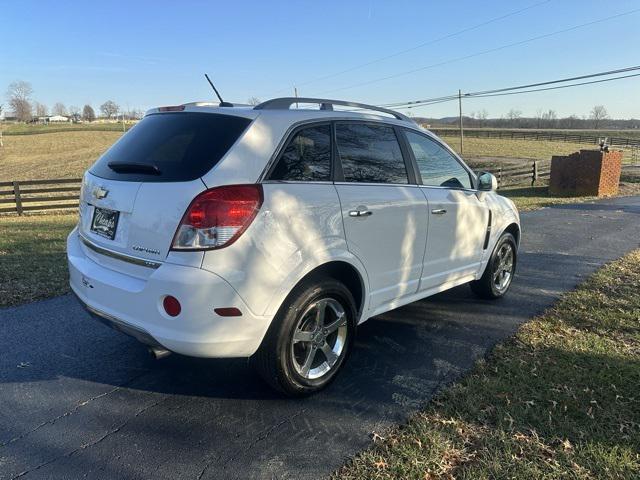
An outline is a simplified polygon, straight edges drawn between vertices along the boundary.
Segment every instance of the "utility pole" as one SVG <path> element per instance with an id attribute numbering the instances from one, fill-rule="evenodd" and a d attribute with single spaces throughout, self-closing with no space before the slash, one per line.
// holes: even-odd
<path id="1" fill-rule="evenodd" d="M 459 119 L 460 141 L 460 155 L 463 155 L 464 141 L 463 127 L 462 106 L 462 97 L 461 90 L 459 90 Z"/>
<path id="2" fill-rule="evenodd" d="M 297 99 L 298 98 L 298 94 L 297 87 L 294 86 L 294 95 Z M 298 107 L 298 103 L 296 101 L 296 109 L 300 108 Z"/>

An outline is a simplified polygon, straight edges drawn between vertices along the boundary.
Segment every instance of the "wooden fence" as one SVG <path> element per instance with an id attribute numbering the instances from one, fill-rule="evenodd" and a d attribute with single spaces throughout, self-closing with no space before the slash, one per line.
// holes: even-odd
<path id="1" fill-rule="evenodd" d="M 78 207 L 81 179 L 59 179 L 0 182 L 0 213 L 14 212 L 21 216 L 23 212 L 56 209 L 69 209 Z"/>
<path id="2" fill-rule="evenodd" d="M 547 163 L 544 164 L 538 161 L 534 161 L 523 165 L 511 165 L 503 167 L 502 166 L 485 169 L 496 176 L 498 183 L 498 188 L 510 185 L 529 184 L 533 187 L 537 182 L 548 181 L 550 174 L 550 165 Z"/>

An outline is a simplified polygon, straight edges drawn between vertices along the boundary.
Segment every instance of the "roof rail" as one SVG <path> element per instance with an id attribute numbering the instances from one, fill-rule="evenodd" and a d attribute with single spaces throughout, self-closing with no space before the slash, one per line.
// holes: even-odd
<path id="1" fill-rule="evenodd" d="M 300 97 L 282 97 L 268 100 L 259 104 L 254 107 L 255 110 L 288 110 L 295 103 L 315 103 L 320 104 L 320 110 L 333 110 L 334 105 L 346 106 L 381 112 L 391 115 L 397 119 L 414 123 L 414 120 L 399 112 L 381 107 L 365 104 L 347 101 L 316 98 Z"/>

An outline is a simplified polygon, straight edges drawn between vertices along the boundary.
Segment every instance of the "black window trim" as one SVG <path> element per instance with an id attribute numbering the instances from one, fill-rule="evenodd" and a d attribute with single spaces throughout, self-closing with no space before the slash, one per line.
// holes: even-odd
<path id="1" fill-rule="evenodd" d="M 418 182 L 418 185 L 424 188 L 435 188 L 466 191 L 473 192 L 477 192 L 477 178 L 475 174 L 454 151 L 439 139 L 436 137 L 426 134 L 419 130 L 405 127 L 401 127 L 403 140 L 409 153 Z M 446 186 L 428 185 L 424 184 L 415 156 L 406 135 L 407 130 L 408 131 L 421 136 L 433 142 L 437 145 L 441 147 L 450 154 L 467 173 L 469 176 L 471 188 Z"/>
<path id="2" fill-rule="evenodd" d="M 381 121 L 375 121 L 352 119 L 347 119 L 343 120 L 337 120 L 333 121 L 333 149 L 335 168 L 334 183 L 342 185 L 359 185 L 388 186 L 403 187 L 420 185 L 415 170 L 414 161 L 407 150 L 405 144 L 406 140 L 400 131 L 400 127 L 394 124 Z M 336 131 L 337 124 L 365 124 L 390 127 L 393 130 L 400 149 L 408 179 L 407 183 L 369 182 L 350 182 L 345 180 L 342 168 L 342 163 L 338 153 Z"/>
<path id="3" fill-rule="evenodd" d="M 316 119 L 297 123 L 291 126 L 283 137 L 284 141 L 281 142 L 274 154 L 268 163 L 258 183 L 277 183 L 286 184 L 290 183 L 295 184 L 299 183 L 310 184 L 332 184 L 334 180 L 335 158 L 334 152 L 335 150 L 335 143 L 334 128 L 330 120 L 319 120 Z M 329 180 L 279 180 L 269 179 L 284 154 L 287 148 L 299 132 L 308 128 L 312 128 L 326 125 L 330 126 L 331 131 L 330 136 L 330 176 Z"/>

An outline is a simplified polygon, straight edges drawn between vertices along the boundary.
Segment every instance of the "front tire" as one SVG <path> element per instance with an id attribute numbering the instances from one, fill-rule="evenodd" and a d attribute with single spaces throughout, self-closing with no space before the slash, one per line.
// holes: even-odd
<path id="1" fill-rule="evenodd" d="M 275 389 L 289 396 L 300 396 L 312 394 L 326 387 L 334 378 L 346 360 L 351 349 L 355 333 L 356 309 L 353 297 L 348 289 L 341 283 L 332 279 L 325 279 L 306 282 L 294 289 L 278 312 L 261 346 L 252 359 L 255 368 L 265 381 Z"/>
<path id="2" fill-rule="evenodd" d="M 479 280 L 471 282 L 470 286 L 473 292 L 482 298 L 491 299 L 495 299 L 503 297 L 507 292 L 511 284 L 515 272 L 517 257 L 517 245 L 514 236 L 506 231 L 499 239 L 496 245 L 483 275 Z"/>

